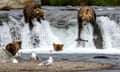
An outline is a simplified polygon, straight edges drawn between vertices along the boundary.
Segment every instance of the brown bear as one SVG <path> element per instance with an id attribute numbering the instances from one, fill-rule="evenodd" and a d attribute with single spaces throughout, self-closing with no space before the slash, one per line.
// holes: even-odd
<path id="1" fill-rule="evenodd" d="M 91 23 L 93 27 L 93 34 L 99 38 L 95 39 L 94 38 L 94 42 L 97 48 L 98 47 L 102 47 L 103 46 L 102 41 L 103 41 L 100 29 L 97 23 L 96 22 L 96 14 L 94 10 L 93 11 L 93 7 L 92 9 L 91 7 L 87 5 L 83 5 L 78 12 L 77 16 L 78 22 L 78 39 L 77 37 L 76 41 L 87 41 L 89 40 L 84 40 L 80 38 L 81 34 L 81 30 L 83 29 L 84 25 L 86 25 L 89 21 L 90 25 Z"/>
<path id="2" fill-rule="evenodd" d="M 42 19 L 43 21 L 45 19 L 44 16 L 44 12 L 42 8 L 41 10 L 41 5 L 39 4 L 35 4 L 34 2 L 30 2 L 32 3 L 29 3 L 25 6 L 23 10 L 24 18 L 25 22 L 28 23 L 29 23 L 29 29 L 32 30 L 33 26 L 32 19 L 36 18 L 38 22 L 39 20 L 40 24 Z"/>
<path id="3" fill-rule="evenodd" d="M 53 43 L 53 47 L 55 51 L 59 51 L 63 50 L 63 46 L 65 45 L 61 44 L 57 44 Z"/>
<path id="4" fill-rule="evenodd" d="M 21 46 L 22 42 L 20 41 L 13 41 L 13 42 L 6 45 L 5 49 L 9 52 L 10 52 L 14 57 L 20 48 L 21 50 Z"/>

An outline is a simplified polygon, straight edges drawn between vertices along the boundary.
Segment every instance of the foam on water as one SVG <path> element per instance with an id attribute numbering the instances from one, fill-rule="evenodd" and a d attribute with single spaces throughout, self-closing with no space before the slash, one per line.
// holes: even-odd
<path id="1" fill-rule="evenodd" d="M 82 38 L 86 40 L 88 40 L 88 42 L 83 42 L 79 44 L 76 44 L 78 43 L 74 40 L 77 38 L 77 25 L 69 28 L 70 29 L 61 29 L 53 27 L 50 26 L 50 22 L 49 22 L 45 20 L 40 23 L 35 20 L 33 20 L 33 22 L 34 26 L 32 31 L 29 31 L 29 24 L 25 23 L 23 17 L 21 21 L 15 20 L 15 18 L 11 17 L 10 17 L 12 21 L 14 21 L 17 25 L 18 23 L 18 29 L 19 27 L 21 32 L 22 48 L 24 49 L 20 50 L 25 53 L 29 53 L 33 51 L 39 53 L 49 53 L 49 51 L 53 49 L 52 43 L 62 43 L 64 44 L 64 48 L 63 51 L 59 52 L 53 52 L 56 53 L 99 53 L 116 54 L 120 54 L 119 50 L 120 44 L 119 39 L 120 41 L 120 26 L 113 21 L 112 21 L 107 17 L 102 17 L 104 16 L 97 18 L 97 20 L 101 30 L 102 30 L 102 34 L 104 42 L 104 49 L 96 49 L 94 44 L 93 41 L 94 36 L 93 35 L 93 30 L 91 24 L 88 23 L 83 29 L 81 35 Z M 1 44 L 4 43 L 4 46 L 7 43 L 11 42 L 11 35 L 9 31 L 9 26 L 6 24 L 4 24 L 4 25 L 0 27 L 1 31 L 0 32 L 0 37 L 3 35 L 4 37 L 8 37 L 6 39 L 4 38 L 0 38 L 1 41 L 0 45 Z M 34 42 L 34 38 L 33 40 L 29 40 L 31 39 L 31 36 L 33 36 L 33 38 L 37 36 L 37 39 L 41 41 L 39 42 L 35 42 L 36 46 L 32 45 Z M 25 25 L 22 27 L 20 27 L 19 23 L 23 23 Z M 5 41 L 7 39 L 6 43 Z M 1 40 L 2 39 L 4 40 Z"/>
<path id="2" fill-rule="evenodd" d="M 8 24 L 4 22 L 3 21 L 3 26 L 0 26 L 0 46 L 3 47 L 10 42 L 11 42 L 12 38 L 11 40 L 11 37 Z"/>
<path id="3" fill-rule="evenodd" d="M 29 31 L 28 24 L 25 24 L 24 28 L 21 30 L 23 31 L 22 34 L 22 41 L 24 42 L 23 45 L 24 43 L 23 48 L 33 48 L 30 42 L 30 36 L 35 35 L 35 36 L 39 36 L 40 44 L 39 42 L 39 47 L 35 47 L 38 48 L 47 48 L 47 49 L 52 47 L 52 44 L 55 43 L 61 43 L 59 39 L 53 34 L 50 27 L 50 23 L 47 21 L 42 21 L 42 23 L 40 23 L 35 20 L 33 22 L 34 26 L 32 31 Z"/>
<path id="4" fill-rule="evenodd" d="M 120 48 L 120 41 L 119 43 L 120 37 L 120 28 L 118 24 L 111 20 L 107 17 L 100 17 L 98 18 L 99 22 L 98 23 L 102 31 L 102 33 L 104 40 L 104 48 Z"/>

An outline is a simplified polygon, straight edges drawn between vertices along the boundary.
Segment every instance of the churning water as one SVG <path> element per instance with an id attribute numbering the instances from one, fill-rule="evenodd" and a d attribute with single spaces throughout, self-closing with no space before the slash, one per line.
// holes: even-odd
<path id="1" fill-rule="evenodd" d="M 32 31 L 29 31 L 29 25 L 24 22 L 24 18 L 23 18 L 20 20 L 18 20 L 11 16 L 9 16 L 10 21 L 8 23 L 4 21 L 2 26 L 0 26 L 0 45 L 1 47 L 5 46 L 5 45 L 13 40 L 22 40 L 22 48 L 24 48 L 20 51 L 27 53 L 34 51 L 38 53 L 49 53 L 49 51 L 53 49 L 52 43 L 63 43 L 64 45 L 64 50 L 58 53 L 107 53 L 111 54 L 115 53 L 120 54 L 120 25 L 115 22 L 111 20 L 107 17 L 102 16 L 97 18 L 97 22 L 102 32 L 103 39 L 104 49 L 96 49 L 93 40 L 94 36 L 93 35 L 93 29 L 91 25 L 92 24 L 88 24 L 83 28 L 81 36 L 84 39 L 88 40 L 88 42 L 81 42 L 79 45 L 75 40 L 77 37 L 77 25 L 75 26 L 71 26 L 70 28 L 66 29 L 61 29 L 51 26 L 49 21 L 42 21 L 42 23 L 37 22 L 35 19 L 33 21 L 34 27 Z"/>

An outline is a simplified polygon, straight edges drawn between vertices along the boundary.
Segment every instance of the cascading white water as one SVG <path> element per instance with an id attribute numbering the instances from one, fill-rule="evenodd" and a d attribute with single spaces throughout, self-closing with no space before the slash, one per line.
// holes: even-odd
<path id="1" fill-rule="evenodd" d="M 61 43 L 59 39 L 53 34 L 50 27 L 50 23 L 47 21 L 42 21 L 42 23 L 37 22 L 34 18 L 33 22 L 34 26 L 32 31 L 29 31 L 28 24 L 25 24 L 25 25 L 22 30 L 22 40 L 24 43 L 23 44 L 23 48 L 31 48 L 35 47 L 31 45 L 34 43 L 35 36 L 36 36 L 40 37 L 38 38 L 40 41 L 39 45 L 37 45 L 39 46 L 35 48 L 48 48 L 46 49 L 51 48 L 52 48 L 52 44 L 55 43 Z M 33 40 L 31 42 L 30 40 L 31 36 L 33 36 Z"/>
<path id="2" fill-rule="evenodd" d="M 22 43 L 22 51 L 25 52 L 30 52 L 34 50 L 35 52 L 42 53 L 49 53 L 49 50 L 53 49 L 52 44 L 55 43 L 63 43 L 64 45 L 64 50 L 59 53 L 119 53 L 118 48 L 119 50 L 120 45 L 120 41 L 119 43 L 120 37 L 120 28 L 115 22 L 110 20 L 108 17 L 104 17 L 102 16 L 97 18 L 98 23 L 102 31 L 102 35 L 104 40 L 104 48 L 106 49 L 102 49 L 100 50 L 95 48 L 95 46 L 93 42 L 93 30 L 91 24 L 87 24 L 84 28 L 82 32 L 81 38 L 85 39 L 89 41 L 84 43 L 83 42 L 79 45 L 76 44 L 78 43 L 74 40 L 77 38 L 77 26 L 70 27 L 69 29 L 61 29 L 53 27 L 51 27 L 49 22 L 47 21 L 42 21 L 42 23 L 40 23 L 35 20 L 33 20 L 34 27 L 32 31 L 29 31 L 28 24 L 24 23 L 24 21 L 23 17 L 21 21 L 16 20 L 16 21 L 14 20 L 16 24 L 21 23 L 23 22 L 24 26 L 24 27 L 17 26 L 19 27 L 17 28 L 21 28 L 20 30 Z M 7 42 L 3 42 L 6 40 L 5 38 L 0 38 L 1 42 L 0 44 L 4 43 L 3 44 L 5 45 L 10 42 L 12 41 L 11 35 L 9 31 L 9 26 L 6 24 L 0 27 L 0 28 L 4 28 L 0 31 L 0 37 L 2 36 L 6 37 L 7 36 Z M 40 42 L 36 42 L 34 39 L 34 38 L 38 40 Z M 33 40 L 29 40 L 31 39 L 31 36 L 33 36 Z M 35 42 L 37 46 L 33 46 L 33 45 Z M 16 19 L 12 17 L 10 17 L 13 19 Z M 7 31 L 7 34 L 6 33 Z"/>
<path id="3" fill-rule="evenodd" d="M 69 48 L 67 49 L 74 48 L 72 49 L 77 48 L 84 48 L 82 47 L 87 48 L 95 48 L 94 44 L 93 43 L 93 30 L 91 24 L 87 23 L 89 24 L 85 25 L 82 31 L 81 36 L 82 39 L 88 40 L 88 42 L 82 42 L 79 44 L 77 44 L 77 41 L 75 41 L 77 38 L 77 34 L 78 30 L 77 32 L 77 26 L 74 26 L 66 30 L 67 29 L 64 29 L 52 28 L 54 33 L 58 36 L 57 37 L 61 38 L 59 39 L 62 40 L 63 44 L 65 44 L 65 48 Z"/>
<path id="4" fill-rule="evenodd" d="M 104 48 L 120 48 L 120 40 L 119 42 L 120 38 L 120 29 L 119 25 L 112 20 L 111 20 L 107 17 L 102 17 L 104 16 L 98 18 L 98 21 L 99 19 L 98 23 L 102 31 L 102 33 L 104 40 Z"/>
<path id="5" fill-rule="evenodd" d="M 3 26 L 0 26 L 0 46 L 3 47 L 10 42 L 11 42 L 12 39 L 10 34 L 9 27 L 7 23 L 3 22 Z"/>

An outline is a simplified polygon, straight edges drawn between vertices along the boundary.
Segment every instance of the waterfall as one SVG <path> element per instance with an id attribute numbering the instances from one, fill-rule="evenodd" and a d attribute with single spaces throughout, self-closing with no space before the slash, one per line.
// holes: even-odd
<path id="1" fill-rule="evenodd" d="M 102 33 L 104 40 L 103 38 L 104 42 L 104 48 L 119 48 L 120 46 L 120 41 L 119 43 L 120 37 L 120 28 L 118 24 L 114 21 L 109 19 L 108 17 L 102 17 L 104 16 L 100 17 L 99 16 L 98 21 L 100 23 L 98 23 L 102 31 Z"/>
<path id="2" fill-rule="evenodd" d="M 35 18 L 33 21 L 34 26 L 32 31 L 29 31 L 28 25 L 30 24 L 25 24 L 25 25 L 22 30 L 22 41 L 24 42 L 23 45 L 24 43 L 23 48 L 44 48 L 48 49 L 52 48 L 52 44 L 55 43 L 61 43 L 59 39 L 57 39 L 59 38 L 55 36 L 52 32 L 51 28 L 50 27 L 50 23 L 47 21 L 42 21 L 42 23 L 37 22 Z M 33 44 L 37 45 L 38 46 L 33 46 Z"/>
<path id="3" fill-rule="evenodd" d="M 9 27 L 7 23 L 3 22 L 3 26 L 0 26 L 0 47 L 3 47 L 10 42 L 11 42 L 12 39 L 9 31 Z"/>
<path id="4" fill-rule="evenodd" d="M 10 16 L 10 20 L 7 25 L 4 21 L 2 26 L 0 26 L 0 47 L 5 46 L 5 45 L 13 40 L 19 39 L 22 40 L 22 51 L 26 53 L 28 52 L 28 53 L 34 50 L 35 52 L 42 53 L 49 53 L 49 50 L 53 49 L 52 43 L 63 43 L 64 45 L 64 50 L 58 53 L 119 53 L 118 48 L 119 50 L 120 44 L 120 26 L 115 22 L 111 20 L 107 17 L 102 16 L 97 18 L 97 22 L 102 32 L 104 47 L 104 49 L 96 49 L 93 40 L 94 36 L 93 35 L 93 29 L 91 25 L 91 24 L 88 23 L 83 29 L 81 35 L 82 38 L 86 40 L 88 40 L 88 42 L 81 42 L 79 46 L 75 40 L 77 37 L 77 25 L 69 27 L 68 29 L 62 29 L 56 28 L 51 26 L 49 21 L 45 20 L 40 23 L 35 19 L 33 21 L 34 26 L 32 31 L 29 31 L 29 24 L 24 22 L 24 18 L 23 18 L 20 20 L 15 19 L 14 17 Z M 15 35 L 11 33 L 11 28 L 13 28 L 15 32 Z"/>

